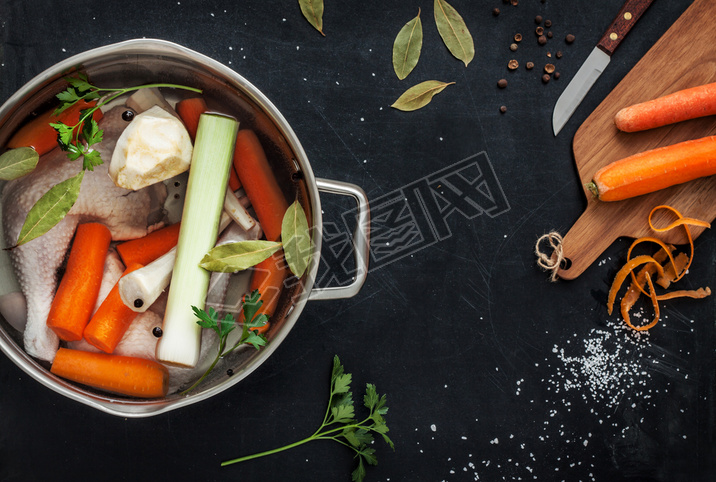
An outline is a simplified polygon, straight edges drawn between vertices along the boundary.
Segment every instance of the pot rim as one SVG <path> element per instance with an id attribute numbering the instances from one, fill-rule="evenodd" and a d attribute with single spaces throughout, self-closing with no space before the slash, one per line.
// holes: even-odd
<path id="1" fill-rule="evenodd" d="M 322 241 L 322 212 L 317 182 L 303 147 L 287 121 L 270 100 L 257 88 L 236 71 L 205 55 L 178 44 L 161 39 L 144 38 L 132 39 L 95 48 L 72 56 L 48 68 L 26 83 L 0 106 L 0 129 L 21 104 L 45 86 L 59 78 L 67 75 L 89 60 L 106 55 L 161 55 L 190 60 L 199 67 L 226 81 L 256 104 L 274 123 L 295 155 L 294 159 L 303 175 L 311 208 L 313 251 L 309 268 L 303 278 L 303 287 L 289 308 L 281 328 L 245 369 L 212 387 L 184 397 L 144 400 L 114 398 L 110 395 L 104 396 L 83 389 L 54 375 L 24 351 L 1 326 L 0 329 L 0 349 L 21 369 L 40 383 L 64 396 L 112 415 L 135 418 L 152 416 L 205 400 L 233 386 L 248 376 L 267 360 L 283 341 L 294 326 L 308 299 L 315 280 L 319 264 Z"/>

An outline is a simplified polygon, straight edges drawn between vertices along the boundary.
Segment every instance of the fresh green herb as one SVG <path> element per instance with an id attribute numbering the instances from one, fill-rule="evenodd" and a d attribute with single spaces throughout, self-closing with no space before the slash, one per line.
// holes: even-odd
<path id="1" fill-rule="evenodd" d="M 280 248 L 282 244 L 278 242 L 259 240 L 246 240 L 230 243 L 228 243 L 214 247 L 204 256 L 200 262 L 200 266 L 208 271 L 233 273 L 247 269 L 265 260 Z"/>
<path id="2" fill-rule="evenodd" d="M 49 124 L 58 132 L 58 143 L 61 149 L 68 153 L 68 158 L 73 161 L 83 157 L 83 169 L 92 171 L 94 167 L 103 163 L 100 153 L 90 147 L 102 141 L 103 133 L 92 115 L 103 106 L 121 96 L 130 92 L 146 88 L 176 88 L 201 93 L 200 89 L 180 85 L 164 83 L 149 84 L 125 88 L 100 88 L 91 84 L 85 73 L 78 73 L 76 77 L 69 77 L 65 79 L 69 84 L 66 90 L 55 96 L 62 102 L 53 114 L 58 115 L 81 100 L 89 102 L 99 100 L 94 106 L 80 111 L 78 123 L 72 126 L 60 122 Z"/>
<path id="3" fill-rule="evenodd" d="M 287 264 L 292 273 L 300 278 L 308 267 L 312 254 L 311 250 L 312 244 L 306 215 L 300 203 L 296 200 L 287 210 L 282 221 L 281 239 L 283 244 L 284 254 Z"/>
<path id="4" fill-rule="evenodd" d="M 84 175 L 84 171 L 80 171 L 77 175 L 59 183 L 54 186 L 37 201 L 30 210 L 27 215 L 15 246 L 18 246 L 28 242 L 44 234 L 63 219 L 75 203 L 78 197 L 82 180 Z"/>
<path id="5" fill-rule="evenodd" d="M 422 82 L 410 88 L 401 95 L 391 107 L 404 111 L 413 111 L 421 108 L 428 104 L 434 96 L 455 82 L 447 83 L 433 80 Z"/>
<path id="6" fill-rule="evenodd" d="M 416 66 L 420 57 L 423 39 L 422 23 L 420 17 L 420 8 L 417 16 L 405 24 L 399 32 L 394 41 L 392 57 L 394 70 L 399 79 L 403 80 Z"/>
<path id="7" fill-rule="evenodd" d="M 33 171 L 39 160 L 39 156 L 35 149 L 28 147 L 18 147 L 20 148 L 11 149 L 0 155 L 0 179 L 5 180 L 12 180 L 23 176 Z"/>
<path id="8" fill-rule="evenodd" d="M 267 340 L 264 335 L 258 333 L 258 329 L 265 325 L 268 321 L 268 316 L 264 314 L 256 314 L 263 303 L 260 299 L 260 294 L 256 289 L 244 297 L 243 306 L 244 321 L 241 336 L 235 344 L 227 349 L 227 342 L 229 334 L 236 328 L 237 323 L 234 317 L 229 313 L 223 319 L 219 319 L 218 314 L 211 306 L 207 312 L 192 305 L 193 312 L 198 319 L 197 324 L 203 328 L 207 328 L 216 332 L 219 337 L 219 345 L 216 356 L 212 364 L 201 377 L 190 387 L 182 392 L 182 395 L 188 393 L 200 384 L 214 368 L 220 359 L 229 354 L 243 344 L 248 344 L 257 349 L 266 345 Z"/>
<path id="9" fill-rule="evenodd" d="M 324 36 L 322 19 L 324 8 L 324 4 L 323 0 L 298 0 L 299 5 L 302 13 L 309 23 Z"/>
<path id="10" fill-rule="evenodd" d="M 354 419 L 355 415 L 350 384 L 353 376 L 345 371 L 337 355 L 333 362 L 329 400 L 322 424 L 311 436 L 283 447 L 223 462 L 222 466 L 233 464 L 280 452 L 314 440 L 332 440 L 350 448 L 354 451 L 358 460 L 358 465 L 352 473 L 352 481 L 360 482 L 364 480 L 366 473 L 366 464 L 377 465 L 375 449 L 371 447 L 374 440 L 373 433 L 380 434 L 386 443 L 394 450 L 394 444 L 386 434 L 389 430 L 384 417 L 388 411 L 385 395 L 379 396 L 373 384 L 367 384 L 365 394 L 363 398 L 364 404 L 370 414 L 360 422 Z"/>

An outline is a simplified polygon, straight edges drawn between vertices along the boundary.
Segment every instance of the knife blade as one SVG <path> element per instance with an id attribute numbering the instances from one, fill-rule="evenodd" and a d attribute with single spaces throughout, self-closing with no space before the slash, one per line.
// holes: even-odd
<path id="1" fill-rule="evenodd" d="M 556 102 L 553 112 L 552 123 L 554 135 L 557 136 L 601 74 L 607 67 L 614 52 L 623 39 L 637 21 L 651 4 L 654 0 L 627 0 L 604 34 Z"/>

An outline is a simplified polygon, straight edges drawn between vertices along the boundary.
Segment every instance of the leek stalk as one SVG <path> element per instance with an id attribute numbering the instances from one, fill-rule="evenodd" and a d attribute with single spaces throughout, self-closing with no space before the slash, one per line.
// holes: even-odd
<path id="1" fill-rule="evenodd" d="M 192 305 L 204 310 L 210 277 L 210 273 L 199 266 L 201 259 L 216 243 L 239 122 L 232 118 L 214 114 L 201 114 L 191 163 L 174 267 L 162 329 L 163 334 L 156 348 L 156 359 L 172 365 L 192 367 L 197 364 L 200 352 L 201 329 L 192 310 Z"/>

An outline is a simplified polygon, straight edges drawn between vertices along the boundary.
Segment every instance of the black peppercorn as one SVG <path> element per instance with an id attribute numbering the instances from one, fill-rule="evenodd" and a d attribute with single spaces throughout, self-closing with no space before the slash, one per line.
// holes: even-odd
<path id="1" fill-rule="evenodd" d="M 143 306 L 144 302 L 142 299 L 135 299 L 133 304 L 135 308 L 140 308 Z"/>
<path id="2" fill-rule="evenodd" d="M 127 110 L 122 113 L 122 119 L 127 122 L 131 122 L 133 119 L 135 115 L 135 113 L 131 110 Z"/>
<path id="3" fill-rule="evenodd" d="M 162 337 L 163 333 L 162 328 L 157 326 L 153 328 L 152 333 L 156 338 L 158 338 Z"/>

